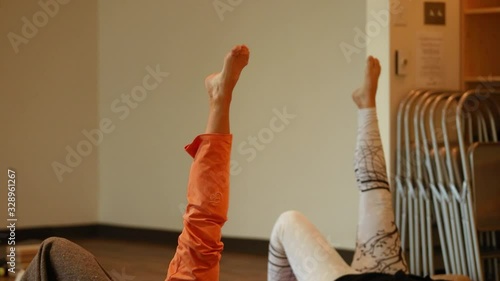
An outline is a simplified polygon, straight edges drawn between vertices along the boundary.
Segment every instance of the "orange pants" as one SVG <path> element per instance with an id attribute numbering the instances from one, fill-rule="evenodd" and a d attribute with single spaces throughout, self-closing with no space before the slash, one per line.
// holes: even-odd
<path id="1" fill-rule="evenodd" d="M 219 280 L 219 264 L 223 247 L 221 240 L 221 229 L 226 221 L 229 201 L 229 176 L 232 135 L 220 134 L 207 134 L 199 136 L 189 145 L 184 148 L 194 159 L 190 172 L 187 195 L 188 203 L 184 217 L 184 228 L 178 239 L 178 244 L 175 255 L 170 264 L 166 280 L 201 280 L 214 281 Z"/>

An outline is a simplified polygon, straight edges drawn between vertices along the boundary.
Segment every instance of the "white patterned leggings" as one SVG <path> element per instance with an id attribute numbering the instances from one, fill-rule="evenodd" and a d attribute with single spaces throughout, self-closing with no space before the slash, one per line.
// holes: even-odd
<path id="1" fill-rule="evenodd" d="M 399 232 L 395 224 L 391 192 L 387 178 L 385 160 L 379 132 L 377 116 L 375 108 L 358 110 L 358 134 L 354 166 L 356 178 L 360 194 L 360 204 L 355 254 L 350 267 L 329 244 L 321 233 L 300 213 L 293 211 L 286 212 L 279 217 L 272 231 L 269 248 L 268 275 L 268 281 L 292 281 L 296 280 L 333 281 L 344 275 L 360 273 L 374 272 L 394 274 L 398 271 L 407 272 L 407 266 L 402 254 Z"/>

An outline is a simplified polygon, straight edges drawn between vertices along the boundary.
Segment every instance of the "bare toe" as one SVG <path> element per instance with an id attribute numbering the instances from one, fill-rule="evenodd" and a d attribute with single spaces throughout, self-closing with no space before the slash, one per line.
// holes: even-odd
<path id="1" fill-rule="evenodd" d="M 223 68 L 221 72 L 212 74 L 206 78 L 205 83 L 209 96 L 212 101 L 224 100 L 225 101 L 230 101 L 232 96 L 232 92 L 238 81 L 242 71 L 248 63 L 250 53 L 248 47 L 244 45 L 239 45 L 232 48 L 230 52 L 225 56 Z"/>
<path id="2" fill-rule="evenodd" d="M 380 75 L 381 69 L 379 60 L 369 55 L 367 61 L 365 73 L 365 80 L 363 86 L 358 89 L 354 92 L 352 96 L 354 101 L 359 108 L 366 108 L 375 107 L 376 103 L 376 96 L 378 85 L 378 80 Z"/>

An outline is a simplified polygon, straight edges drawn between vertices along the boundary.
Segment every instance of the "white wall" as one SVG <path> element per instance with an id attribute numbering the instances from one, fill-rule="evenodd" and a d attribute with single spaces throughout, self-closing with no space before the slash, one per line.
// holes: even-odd
<path id="1" fill-rule="evenodd" d="M 15 167 L 19 175 L 19 225 L 24 227 L 102 222 L 120 225 L 180 230 L 190 159 L 181 148 L 204 129 L 207 109 L 203 80 L 206 75 L 220 69 L 223 56 L 232 45 L 245 42 L 252 50 L 251 62 L 244 73 L 234 97 L 232 125 L 234 136 L 233 161 L 239 165 L 233 170 L 230 219 L 223 231 L 226 236 L 266 239 L 277 216 L 285 210 L 296 209 L 305 213 L 335 245 L 345 248 L 353 248 L 357 214 L 357 195 L 352 170 L 352 158 L 355 142 L 356 112 L 350 98 L 350 92 L 360 84 L 366 51 L 380 57 L 385 70 L 380 82 L 379 119 L 387 155 L 394 156 L 395 122 L 397 106 L 404 95 L 415 86 L 416 33 L 421 30 L 444 31 L 446 48 L 445 57 L 446 88 L 458 88 L 459 5 L 456 1 L 448 0 L 448 26 L 423 26 L 423 1 L 400 0 L 408 13 L 407 27 L 383 27 L 366 48 L 361 47 L 347 60 L 339 47 L 341 43 L 356 45 L 356 28 L 364 29 L 366 21 L 374 20 L 372 13 L 389 6 L 389 1 L 317 1 L 313 4 L 302 1 L 244 1 L 222 14 L 218 14 L 211 1 L 111 1 L 73 1 L 61 8 L 27 45 L 21 45 L 19 54 L 15 54 L 6 36 L 0 40 L 1 123 L 11 137 L 2 139 L 0 151 L 3 161 L 0 168 Z M 67 145 L 74 148 L 85 139 L 80 131 L 98 128 L 102 120 L 109 121 L 112 131 L 104 135 L 103 143 L 77 167 L 59 183 L 51 165 L 55 161 L 65 163 Z M 145 67 L 157 67 L 171 74 L 125 117 L 110 108 L 113 103 L 123 106 L 119 98 L 140 84 L 148 72 Z M 11 32 L 21 33 L 23 15 L 29 17 L 41 9 L 36 1 L 15 2 L 0 0 L 0 33 L 6 35 Z M 295 118 L 251 159 L 248 153 L 248 137 L 262 134 L 276 113 L 286 108 Z M 394 76 L 393 50 L 401 48 L 409 50 L 411 72 L 404 78 Z"/>
<path id="2" fill-rule="evenodd" d="M 379 80 L 377 96 L 377 113 L 379 121 L 379 127 L 385 154 L 387 167 L 390 171 L 391 164 L 390 157 L 392 148 L 390 146 L 390 129 L 389 125 L 391 121 L 390 109 L 391 87 L 391 76 L 392 66 L 390 63 L 390 42 L 391 38 L 390 23 L 394 14 L 401 9 L 401 6 L 391 6 L 388 0 L 366 0 L 366 14 L 367 24 L 365 30 L 368 41 L 366 50 L 367 54 L 378 58 L 381 64 L 382 70 Z"/>
<path id="3" fill-rule="evenodd" d="M 446 3 L 446 26 L 424 25 L 424 0 L 367 0 L 367 21 L 382 27 L 376 35 L 370 37 L 370 42 L 367 48 L 367 52 L 380 58 L 383 68 L 379 86 L 378 105 L 379 123 L 385 149 L 386 158 L 391 160 L 387 163 L 393 181 L 395 166 L 397 113 L 399 104 L 409 91 L 422 87 L 417 81 L 417 55 L 418 37 L 420 33 L 425 32 L 439 33 L 443 34 L 443 40 L 444 44 L 443 71 L 444 76 L 442 89 L 459 89 L 460 37 L 460 2 L 452 0 L 442 1 Z M 407 76 L 396 76 L 395 61 L 395 50 L 403 50 L 407 55 L 409 60 Z M 390 13 L 390 25 L 373 14 L 386 14 Z"/>
<path id="4" fill-rule="evenodd" d="M 357 216 L 357 193 L 352 167 L 356 133 L 356 111 L 349 95 L 361 82 L 366 51 L 362 48 L 349 64 L 338 46 L 343 42 L 353 43 L 356 27 L 364 29 L 366 10 L 363 1 L 287 1 L 246 0 L 219 17 L 211 1 L 128 1 L 108 0 L 100 2 L 100 61 L 99 66 L 100 118 L 110 118 L 116 127 L 105 139 L 100 149 L 100 222 L 121 225 L 181 230 L 181 212 L 184 206 L 188 171 L 191 160 L 181 149 L 196 135 L 204 131 L 207 113 L 207 97 L 202 83 L 207 74 L 220 70 L 223 56 L 234 44 L 247 43 L 252 50 L 251 60 L 236 90 L 232 111 L 232 127 L 234 135 L 233 159 L 240 167 L 233 173 L 229 220 L 224 229 L 225 236 L 268 239 L 275 218 L 285 210 L 296 209 L 305 213 L 334 244 L 346 248 L 353 248 Z M 142 82 L 147 66 L 158 66 L 170 75 L 122 120 L 111 108 L 113 101 Z M 272 109 L 282 111 L 286 106 L 288 113 L 296 115 L 283 132 L 276 133 L 272 141 L 252 159 L 237 148 L 251 136 L 257 136 L 269 123 L 275 114 Z"/>
<path id="5" fill-rule="evenodd" d="M 391 25 L 391 42 L 390 46 L 391 54 L 390 58 L 391 74 L 390 116 L 391 148 L 391 162 L 394 163 L 396 140 L 396 121 L 398 107 L 401 100 L 412 90 L 423 86 L 417 83 L 417 58 L 418 34 L 425 32 L 439 33 L 443 35 L 444 52 L 443 61 L 443 84 L 441 88 L 455 90 L 460 89 L 460 1 L 450 0 L 440 1 L 446 3 L 446 26 L 428 25 L 424 25 L 424 0 L 400 0 L 401 4 L 404 8 L 408 23 L 407 26 L 397 26 Z M 399 49 L 406 50 L 409 56 L 409 72 L 407 76 L 403 77 L 397 76 L 394 69 L 395 61 L 394 52 Z M 392 166 L 393 176 L 395 167 Z M 390 0 L 394 2 L 399 0 Z"/>
<path id="6" fill-rule="evenodd" d="M 10 1 L 0 0 L 0 7 L 0 104 L 0 120 L 2 131 L 2 137 L 0 141 L 1 205 L 0 219 L 5 222 L 7 212 L 7 168 L 14 168 L 17 172 L 17 227 L 72 225 L 95 223 L 98 217 L 98 178 L 97 149 L 83 159 L 82 163 L 70 173 L 64 173 L 60 182 L 53 170 L 52 163 L 56 161 L 65 164 L 66 146 L 76 149 L 77 144 L 85 138 L 80 131 L 89 130 L 96 127 L 98 116 L 97 73 L 97 1 L 74 1 L 64 5 L 50 6 L 51 14 L 44 23 L 43 10 L 37 1 Z M 18 39 L 28 43 L 19 45 L 17 54 L 8 37 L 11 32 L 23 37 L 23 16 L 32 21 L 34 14 L 40 16 L 38 31 L 26 30 L 29 39 Z"/>

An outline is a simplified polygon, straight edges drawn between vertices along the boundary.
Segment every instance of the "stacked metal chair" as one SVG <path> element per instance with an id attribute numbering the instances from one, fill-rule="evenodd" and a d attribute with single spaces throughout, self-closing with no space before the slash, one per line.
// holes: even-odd
<path id="1" fill-rule="evenodd" d="M 416 90 L 409 93 L 401 103 L 399 107 L 397 126 L 395 194 L 396 222 L 401 232 L 402 243 L 407 255 L 411 273 L 419 275 L 433 275 L 439 269 L 443 269 L 445 274 L 455 274 L 468 275 L 473 281 L 499 280 L 498 259 L 500 255 L 497 233 L 500 229 L 500 179 L 500 145 L 499 141 L 500 121 L 500 91 L 490 90 L 473 90 L 465 93 L 456 91 Z"/>

